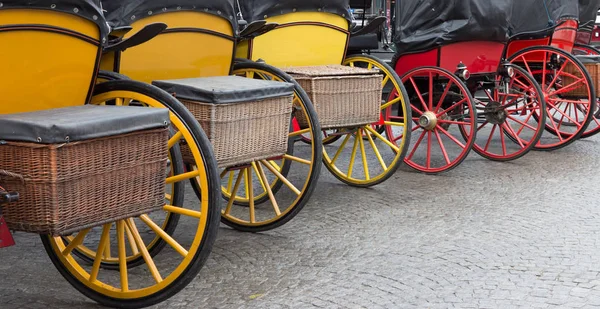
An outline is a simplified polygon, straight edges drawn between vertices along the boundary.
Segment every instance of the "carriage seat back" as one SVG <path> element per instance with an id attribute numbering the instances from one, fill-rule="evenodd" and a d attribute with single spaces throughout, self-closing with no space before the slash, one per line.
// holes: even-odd
<path id="1" fill-rule="evenodd" d="M 552 37 L 551 46 L 558 48 L 570 53 L 574 46 L 576 40 L 578 29 L 578 21 L 574 20 L 567 20 L 557 26 Z"/>
<path id="2" fill-rule="evenodd" d="M 237 56 L 254 60 L 262 59 L 271 65 L 279 67 L 318 65 L 341 64 L 345 56 L 349 37 L 349 22 L 344 18 L 335 14 L 320 12 L 295 12 L 267 18 L 267 21 L 280 24 L 275 29 L 250 41 L 244 41 L 238 48 Z"/>
<path id="3" fill-rule="evenodd" d="M 0 9 L 0 73 L 0 92 L 2 96 L 0 114 L 7 114 L 81 105 L 85 104 L 89 99 L 95 79 L 101 50 L 100 31 L 98 25 L 87 19 L 74 15 L 51 10 L 35 9 L 16 9 Z"/>
<path id="4" fill-rule="evenodd" d="M 230 21 L 222 17 L 207 13 L 191 11 L 178 11 L 152 15 L 139 19 L 131 24 L 132 29 L 123 38 L 127 38 L 146 26 L 153 23 L 163 23 L 168 25 L 167 29 L 151 40 L 143 44 L 130 48 L 116 56 L 119 60 L 114 62 L 114 55 L 104 55 L 102 69 L 117 71 L 135 80 L 150 83 L 154 80 L 173 79 L 229 75 L 231 71 L 235 45 L 234 30 Z"/>

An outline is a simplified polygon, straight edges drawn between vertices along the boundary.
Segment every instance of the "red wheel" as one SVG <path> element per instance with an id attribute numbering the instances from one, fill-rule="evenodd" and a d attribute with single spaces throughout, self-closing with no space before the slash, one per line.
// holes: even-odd
<path id="1" fill-rule="evenodd" d="M 477 115 L 471 95 L 462 81 L 450 72 L 441 68 L 431 67 L 421 67 L 406 73 L 402 79 L 409 95 L 413 115 L 412 119 L 416 125 L 412 130 L 413 137 L 405 163 L 418 171 L 433 174 L 451 170 L 460 164 L 469 154 L 475 141 Z M 402 135 L 387 129 L 386 133 L 390 141 L 396 141 L 402 139 Z M 386 119 L 403 118 L 403 114 L 396 114 L 392 109 L 387 109 L 385 115 Z M 459 125 L 463 127 L 464 134 L 458 129 Z"/>
<path id="2" fill-rule="evenodd" d="M 597 100 L 596 112 L 595 113 L 594 118 L 591 122 L 587 129 L 581 136 L 581 138 L 587 138 L 595 135 L 600 133 L 600 107 Z M 588 45 L 575 44 L 572 54 L 576 55 L 595 56 L 600 56 L 600 51 L 598 48 Z"/>
<path id="3" fill-rule="evenodd" d="M 541 150 L 556 150 L 569 145 L 581 137 L 593 119 L 596 105 L 595 89 L 591 78 L 582 63 L 570 54 L 553 47 L 542 46 L 538 47 L 532 47 L 522 50 L 510 57 L 509 61 L 520 66 L 528 71 L 538 82 L 542 87 L 547 106 L 547 116 L 546 131 L 551 134 L 544 134 L 534 149 Z"/>
<path id="4" fill-rule="evenodd" d="M 484 97 L 476 100 L 477 111 L 480 118 L 477 128 L 477 137 L 473 149 L 482 156 L 488 159 L 498 161 L 509 161 L 517 159 L 528 153 L 537 143 L 544 132 L 546 104 L 543 97 L 541 88 L 534 78 L 524 70 L 516 66 L 509 65 L 505 74 L 496 76 L 495 81 L 485 86 L 482 90 Z"/>
<path id="5" fill-rule="evenodd" d="M 590 45 L 575 44 L 573 50 L 572 54 L 575 55 L 600 55 L 600 50 Z"/>

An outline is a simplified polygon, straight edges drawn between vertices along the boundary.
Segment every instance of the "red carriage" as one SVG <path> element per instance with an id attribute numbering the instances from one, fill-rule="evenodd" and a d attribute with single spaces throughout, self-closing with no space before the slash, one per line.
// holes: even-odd
<path id="1" fill-rule="evenodd" d="M 593 117 L 595 92 L 592 81 L 583 64 L 570 54 L 577 30 L 578 8 L 577 1 L 536 1 L 533 5 L 529 2 L 523 7 L 512 1 L 484 0 L 461 0 L 451 6 L 434 1 L 401 1 L 398 6 L 395 43 L 398 50 L 393 65 L 403 80 L 410 96 L 414 122 L 418 124 L 413 130 L 413 141 L 406 162 L 412 167 L 427 173 L 436 173 L 452 169 L 462 162 L 472 149 L 484 157 L 492 160 L 507 161 L 520 158 L 532 149 L 551 150 L 562 148 L 577 140 L 585 131 Z M 558 26 L 549 26 L 550 16 L 557 16 Z M 387 117 L 403 117 L 390 109 Z"/>

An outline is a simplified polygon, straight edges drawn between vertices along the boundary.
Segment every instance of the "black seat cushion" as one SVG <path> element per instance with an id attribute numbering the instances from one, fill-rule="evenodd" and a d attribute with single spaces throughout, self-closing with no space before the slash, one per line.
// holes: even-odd
<path id="1" fill-rule="evenodd" d="M 351 37 L 349 41 L 348 50 L 352 51 L 371 50 L 375 50 L 379 48 L 379 43 L 376 32 L 371 34 L 367 34 L 353 37 Z"/>
<path id="2" fill-rule="evenodd" d="M 596 55 L 576 55 L 575 57 L 584 64 L 591 63 L 600 63 L 600 56 Z"/>
<path id="3" fill-rule="evenodd" d="M 0 140 L 30 142 L 45 144 L 53 144 L 86 140 L 123 134 L 144 130 L 164 127 L 169 124 L 169 110 L 162 108 L 157 108 L 114 106 L 82 105 L 83 106 L 70 107 L 23 113 L 0 115 Z"/>
<path id="4" fill-rule="evenodd" d="M 193 101 L 215 104 L 229 104 L 263 100 L 264 99 L 285 96 L 291 96 L 294 91 L 294 85 L 290 83 L 247 78 L 236 76 L 221 76 L 217 77 L 212 77 L 153 81 L 153 85 L 173 94 L 178 98 Z"/>

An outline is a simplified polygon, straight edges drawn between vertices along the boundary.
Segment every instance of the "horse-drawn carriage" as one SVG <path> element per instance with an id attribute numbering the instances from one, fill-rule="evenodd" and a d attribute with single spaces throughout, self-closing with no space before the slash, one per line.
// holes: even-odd
<path id="1" fill-rule="evenodd" d="M 2 43 L 3 98 L 0 111 L 0 201 L 2 209 L 0 248 L 13 244 L 7 229 L 40 234 L 46 251 L 59 271 L 76 289 L 97 302 L 114 307 L 140 307 L 157 303 L 175 294 L 193 279 L 205 263 L 216 237 L 220 198 L 217 165 L 207 136 L 188 110 L 168 93 L 154 86 L 128 80 L 109 82 L 95 87 L 101 56 L 104 50 L 122 50 L 127 44 L 111 44 L 108 39 L 110 30 L 98 1 L 4 1 L 0 7 L 0 39 Z M 153 215 L 164 210 L 191 221 L 185 239 L 177 239 L 171 234 L 172 227 L 158 223 Z M 183 184 L 190 178 L 196 178 L 202 198 L 185 208 L 168 202 L 178 199 Z M 196 169 L 187 173 L 180 167 L 180 140 L 185 141 Z M 157 237 L 156 246 L 147 247 L 142 227 Z M 131 46 L 150 38 L 152 32 L 141 31 L 142 40 L 125 42 Z M 134 100 L 137 106 L 118 106 Z"/>
<path id="2" fill-rule="evenodd" d="M 479 154 L 488 159 L 506 161 L 520 158 L 532 149 L 553 150 L 567 146 L 583 135 L 593 118 L 596 102 L 595 88 L 585 66 L 570 53 L 573 46 L 579 13 L 577 1 L 540 0 L 533 3 L 521 1 L 477 1 L 465 0 L 456 2 L 451 6 L 439 1 L 401 1 L 398 7 L 395 43 L 398 51 L 393 66 L 405 83 L 410 99 L 414 120 L 418 125 L 413 136 L 415 142 L 411 154 L 426 148 L 426 155 L 417 159 L 412 155 L 407 156 L 407 163 L 418 170 L 434 173 L 448 170 L 458 165 L 467 155 L 471 147 Z M 390 110 L 391 115 L 398 117 L 404 116 Z M 448 145 L 454 146 L 455 150 L 446 149 Z"/>

